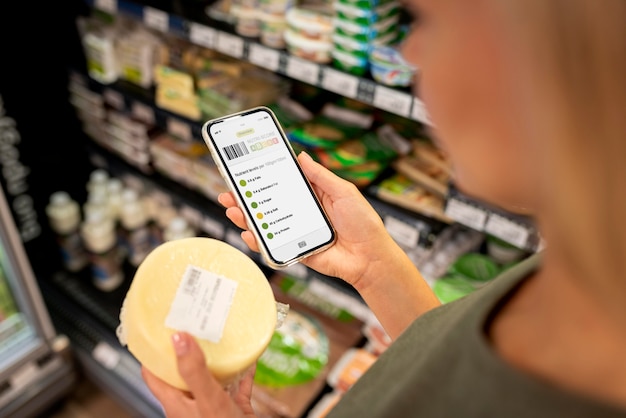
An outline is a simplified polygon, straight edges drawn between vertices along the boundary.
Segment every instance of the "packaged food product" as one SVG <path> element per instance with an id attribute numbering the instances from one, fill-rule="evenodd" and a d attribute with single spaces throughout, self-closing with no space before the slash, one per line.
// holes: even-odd
<path id="1" fill-rule="evenodd" d="M 475 283 L 465 277 L 453 275 L 448 275 L 436 280 L 433 286 L 433 291 L 440 301 L 442 303 L 449 303 L 471 293 L 477 289 Z"/>
<path id="2" fill-rule="evenodd" d="M 261 33 L 261 22 L 257 7 L 249 6 L 233 5 L 231 8 L 231 13 L 236 19 L 235 31 L 240 35 L 246 37 L 258 37 Z"/>
<path id="3" fill-rule="evenodd" d="M 440 196 L 434 194 L 427 189 L 413 181 L 401 173 L 396 173 L 379 182 L 373 191 L 377 197 L 384 201 L 415 212 L 423 214 L 445 223 L 451 224 L 455 222 L 444 214 L 444 199 Z"/>
<path id="4" fill-rule="evenodd" d="M 142 365 L 170 385 L 184 390 L 188 387 L 178 372 L 171 337 L 177 331 L 186 331 L 194 336 L 205 356 L 207 366 L 222 385 L 226 387 L 235 382 L 249 367 L 255 363 L 268 346 L 279 321 L 276 300 L 264 274 L 253 260 L 235 247 L 215 239 L 200 237 L 189 237 L 163 243 L 153 250 L 138 267 L 122 305 L 118 330 L 118 337 L 122 345 L 126 346 Z"/>
<path id="5" fill-rule="evenodd" d="M 260 14 L 261 30 L 260 39 L 263 44 L 273 48 L 280 49 L 284 48 L 286 45 L 284 34 L 287 28 L 287 22 L 284 14 L 279 14 L 265 13 L 261 12 Z"/>
<path id="6" fill-rule="evenodd" d="M 302 124 L 294 128 L 288 135 L 291 140 L 299 143 L 305 146 L 315 148 L 332 148 L 337 146 L 342 142 L 362 136 L 366 131 L 365 129 L 337 121 L 337 120 L 325 115 L 316 115 L 313 119 Z"/>
<path id="7" fill-rule="evenodd" d="M 339 176 L 351 182 L 361 189 L 369 185 L 377 179 L 387 166 L 387 162 L 375 161 L 369 161 L 364 163 L 347 167 L 332 169 L 332 171 Z"/>
<path id="8" fill-rule="evenodd" d="M 336 48 L 331 51 L 332 60 L 334 67 L 351 74 L 358 76 L 364 75 L 367 71 L 369 64 L 367 58 L 359 57 L 359 54 L 352 54 Z"/>
<path id="9" fill-rule="evenodd" d="M 362 338 L 361 329 L 364 323 L 357 319 L 350 321 L 340 321 L 282 291 L 272 277 L 270 283 L 276 299 L 289 305 L 289 314 L 294 320 L 291 327 L 286 327 L 286 321 L 276 332 L 283 332 L 281 347 L 282 353 L 274 353 L 266 359 L 261 358 L 258 363 L 252 395 L 252 400 L 257 416 L 267 418 L 298 418 L 306 416 L 306 412 L 326 387 L 327 375 L 346 350 L 356 346 Z M 327 357 L 324 367 L 308 369 L 309 364 L 316 365 L 312 360 L 322 352 L 325 346 Z M 273 374 L 271 379 L 279 379 L 287 370 L 286 380 L 275 384 L 261 384 L 267 377 L 264 372 L 274 373 L 276 368 L 281 374 Z M 305 382 L 295 383 L 298 376 L 303 377 L 308 376 Z M 305 358 L 296 367 L 293 362 L 300 357 Z M 293 333 L 294 338 L 290 343 L 287 335 Z M 309 347 L 307 352 L 308 358 L 304 355 L 303 347 Z M 309 340 L 302 341 L 303 336 Z M 303 326 L 300 330 L 296 325 Z M 270 358 L 271 362 L 264 362 Z"/>
<path id="10" fill-rule="evenodd" d="M 320 12 L 300 7 L 293 7 L 287 11 L 286 18 L 289 28 L 293 33 L 304 39 L 326 43 L 330 42 L 333 30 L 333 20 L 331 16 Z"/>
<path id="11" fill-rule="evenodd" d="M 368 25 L 391 18 L 397 18 L 400 8 L 399 4 L 395 1 L 391 1 L 374 8 L 362 8 L 345 3 L 339 2 L 335 2 L 333 6 L 336 13 L 336 17 L 352 21 L 354 23 L 361 25 Z"/>
<path id="12" fill-rule="evenodd" d="M 401 55 L 398 49 L 394 47 L 381 45 L 382 46 L 374 46 L 370 54 L 369 60 L 371 73 L 374 79 L 380 83 L 391 86 L 409 86 L 413 82 L 413 78 L 417 70 L 417 68 L 409 64 Z"/>
<path id="13" fill-rule="evenodd" d="M 361 25 L 345 18 L 337 17 L 333 20 L 334 24 L 334 33 L 352 38 L 355 40 L 362 42 L 369 42 L 381 37 L 387 36 L 391 33 L 397 34 L 398 26 L 398 20 L 397 16 L 392 16 L 390 17 L 372 24 L 365 25 Z"/>
<path id="14" fill-rule="evenodd" d="M 432 192 L 444 197 L 448 194 L 448 183 L 450 180 L 450 173 L 442 169 L 436 165 L 409 155 L 396 159 L 392 164 L 395 169 L 417 183 L 423 186 Z"/>
<path id="15" fill-rule="evenodd" d="M 475 252 L 471 252 L 461 256 L 449 267 L 449 272 L 478 282 L 485 282 L 493 279 L 499 275 L 501 271 L 501 267 L 492 259 L 488 256 L 484 254 Z"/>
<path id="16" fill-rule="evenodd" d="M 377 133 L 373 132 L 367 132 L 363 137 L 347 141 L 334 148 L 326 150 L 320 150 L 317 154 L 322 164 L 331 169 L 339 169 L 353 166 L 363 164 L 370 161 L 388 162 L 397 156 L 397 153 L 391 145 L 383 141 Z"/>
<path id="17" fill-rule="evenodd" d="M 262 13 L 274 14 L 280 16 L 280 15 L 284 16 L 287 11 L 292 8 L 294 4 L 294 0 L 259 0 L 259 8 Z"/>
<path id="18" fill-rule="evenodd" d="M 504 265 L 517 262 L 524 258 L 527 253 L 523 250 L 494 236 L 489 235 L 487 238 L 487 250 L 490 257 L 499 263 Z"/>
<path id="19" fill-rule="evenodd" d="M 331 57 L 330 53 L 332 48 L 332 42 L 329 40 L 317 40 L 308 38 L 300 35 L 296 32 L 288 28 L 284 33 L 285 41 L 288 51 L 294 56 L 318 63 L 327 63 L 331 61 Z"/>
<path id="20" fill-rule="evenodd" d="M 372 353 L 362 348 L 352 348 L 345 353 L 335 365 L 329 374 L 327 380 L 330 386 L 340 392 L 345 392 L 374 364 L 378 357 Z"/>

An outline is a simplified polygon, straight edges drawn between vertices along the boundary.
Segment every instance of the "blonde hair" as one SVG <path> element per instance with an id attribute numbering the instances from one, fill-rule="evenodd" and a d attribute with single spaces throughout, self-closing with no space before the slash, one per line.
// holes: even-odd
<path id="1" fill-rule="evenodd" d="M 553 247 L 585 281 L 604 302 L 626 309 L 626 150 L 626 0 L 493 0 L 492 3 L 509 30 L 519 58 L 525 62 L 517 62 L 525 73 L 519 75 L 526 80 L 526 110 L 533 140 L 540 141 L 543 163 L 541 168 L 547 176 L 541 212 L 547 222 L 548 248 Z"/>

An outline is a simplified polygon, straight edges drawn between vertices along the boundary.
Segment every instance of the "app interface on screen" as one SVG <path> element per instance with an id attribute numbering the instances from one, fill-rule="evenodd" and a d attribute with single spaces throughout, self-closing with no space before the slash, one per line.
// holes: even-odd
<path id="1" fill-rule="evenodd" d="M 271 117 L 266 111 L 260 111 L 245 115 L 231 118 L 210 127 L 210 133 L 234 181 L 242 199 L 264 239 L 271 254 L 276 261 L 286 261 L 307 250 L 328 242 L 331 238 L 331 233 L 313 197 Z"/>

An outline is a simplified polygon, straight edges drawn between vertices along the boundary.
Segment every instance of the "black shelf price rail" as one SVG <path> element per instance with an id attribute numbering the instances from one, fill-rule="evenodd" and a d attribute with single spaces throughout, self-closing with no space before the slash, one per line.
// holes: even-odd
<path id="1" fill-rule="evenodd" d="M 133 2 L 117 0 L 84 0 L 89 6 L 112 15 L 124 15 L 142 22 L 148 27 L 161 32 L 174 34 L 195 44 L 256 65 L 274 72 L 371 105 L 380 109 L 429 125 L 431 122 L 423 102 L 406 89 L 389 87 L 378 83 L 370 79 L 349 74 L 328 65 L 320 64 L 294 56 L 285 51 L 268 47 L 250 39 L 242 37 L 233 32 L 225 23 L 212 21 L 205 13 L 204 20 L 200 17 L 195 21 L 148 6 L 139 5 Z"/>

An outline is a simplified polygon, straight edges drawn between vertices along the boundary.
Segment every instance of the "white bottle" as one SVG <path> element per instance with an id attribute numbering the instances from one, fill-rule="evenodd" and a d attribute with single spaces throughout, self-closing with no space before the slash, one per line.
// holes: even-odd
<path id="1" fill-rule="evenodd" d="M 164 241 L 172 241 L 178 239 L 196 236 L 195 231 L 191 227 L 185 218 L 179 216 L 175 216 L 169 223 L 163 234 Z"/>
<path id="2" fill-rule="evenodd" d="M 88 219 L 90 212 L 97 212 L 103 210 L 106 212 L 107 216 L 111 216 L 107 192 L 105 188 L 101 188 L 97 187 L 92 189 L 92 191 L 88 194 L 87 201 L 83 205 L 83 213 L 84 219 Z"/>
<path id="3" fill-rule="evenodd" d="M 107 183 L 106 189 L 107 193 L 107 197 L 110 213 L 113 218 L 115 222 L 119 221 L 121 208 L 123 201 L 123 196 L 124 186 L 122 182 L 119 178 L 110 178 Z"/>
<path id="4" fill-rule="evenodd" d="M 91 211 L 81 226 L 81 235 L 89 253 L 91 266 L 93 284 L 99 289 L 105 291 L 111 291 L 117 288 L 124 280 L 124 274 L 122 261 L 117 243 L 117 236 L 115 230 L 114 222 L 104 209 Z"/>
<path id="5" fill-rule="evenodd" d="M 57 191 L 50 196 L 50 201 L 46 208 L 46 212 L 50 226 L 56 234 L 57 241 L 61 252 L 63 263 L 66 269 L 72 272 L 77 272 L 84 268 L 88 262 L 88 256 L 80 236 L 80 228 L 81 218 L 79 205 L 66 191 Z"/>
<path id="6" fill-rule="evenodd" d="M 165 204 L 158 207 L 158 211 L 156 212 L 155 219 L 151 226 L 151 232 L 153 247 L 155 247 L 161 244 L 165 241 L 164 236 L 164 232 L 172 219 L 179 215 L 177 211 L 173 206 L 169 204 Z"/>
<path id="7" fill-rule="evenodd" d="M 131 265 L 137 267 L 152 249 L 148 215 L 143 202 L 138 193 L 132 189 L 126 189 L 123 193 L 123 199 L 120 214 L 120 220 L 127 248 L 128 259 Z"/>
<path id="8" fill-rule="evenodd" d="M 94 191 L 101 190 L 106 193 L 107 189 L 108 181 L 110 177 L 108 172 L 103 169 L 94 169 L 90 174 L 86 187 L 88 194 L 88 196 L 94 192 Z"/>

